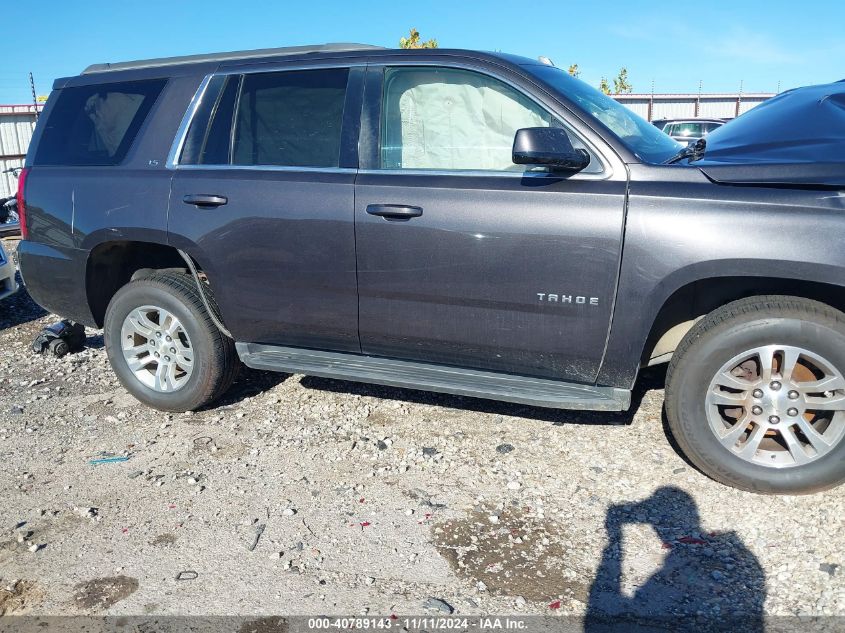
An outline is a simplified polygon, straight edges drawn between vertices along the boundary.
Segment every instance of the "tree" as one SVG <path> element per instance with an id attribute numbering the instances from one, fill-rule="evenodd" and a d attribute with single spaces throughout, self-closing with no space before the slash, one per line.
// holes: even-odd
<path id="1" fill-rule="evenodd" d="M 411 28 L 409 32 L 409 37 L 401 37 L 399 43 L 401 49 L 431 49 L 439 47 L 436 39 L 430 39 L 426 41 L 420 41 L 420 35 L 417 29 Z"/>
<path id="2" fill-rule="evenodd" d="M 633 86 L 629 83 L 627 69 L 622 66 L 616 78 L 613 79 L 614 94 L 628 94 L 632 92 Z"/>
<path id="3" fill-rule="evenodd" d="M 608 80 L 604 77 L 602 77 L 600 83 L 599 90 L 605 94 L 607 95 L 611 94 L 610 86 L 609 85 Z"/>
<path id="4" fill-rule="evenodd" d="M 572 77 L 578 78 L 581 74 L 577 63 L 570 65 L 568 72 Z"/>

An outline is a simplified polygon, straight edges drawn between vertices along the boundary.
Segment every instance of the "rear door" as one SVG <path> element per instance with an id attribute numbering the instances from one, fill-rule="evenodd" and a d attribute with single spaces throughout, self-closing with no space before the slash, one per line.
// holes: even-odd
<path id="1" fill-rule="evenodd" d="M 237 341 L 290 345 L 344 351 L 359 351 L 353 205 L 363 68 L 342 66 L 329 68 L 295 68 L 216 75 L 209 80 L 179 153 L 172 189 L 169 227 L 171 243 L 192 253 L 207 272 L 226 323 Z"/>
<path id="2" fill-rule="evenodd" d="M 362 138 L 362 166 L 356 186 L 356 218 L 361 344 L 364 353 L 475 368 L 588 382 L 595 380 L 608 332 L 621 249 L 626 185 L 625 168 L 545 103 L 481 67 L 430 64 L 369 67 Z M 521 168 L 511 163 L 512 138 L 519 127 L 564 126 L 574 143 L 591 153 L 591 164 L 583 173 L 568 177 Z"/>

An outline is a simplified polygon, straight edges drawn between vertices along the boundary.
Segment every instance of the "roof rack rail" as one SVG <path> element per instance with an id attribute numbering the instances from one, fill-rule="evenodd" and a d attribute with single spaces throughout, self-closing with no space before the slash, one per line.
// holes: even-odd
<path id="1" fill-rule="evenodd" d="M 131 61 L 126 62 L 93 64 L 84 69 L 82 74 L 88 74 L 112 71 L 137 69 L 184 64 L 222 61 L 325 52 L 339 52 L 384 49 L 378 46 L 354 43 L 326 43 L 328 44 L 260 49 L 182 56 Z"/>

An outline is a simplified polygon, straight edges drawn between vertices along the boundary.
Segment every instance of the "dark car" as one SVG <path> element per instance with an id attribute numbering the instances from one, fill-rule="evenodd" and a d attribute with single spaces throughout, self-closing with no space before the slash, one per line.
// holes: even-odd
<path id="1" fill-rule="evenodd" d="M 693 142 L 705 137 L 711 132 L 724 125 L 727 121 L 723 119 L 707 119 L 695 118 L 693 119 L 660 119 L 652 121 L 653 125 L 677 141 L 685 143 Z"/>
<path id="2" fill-rule="evenodd" d="M 552 407 L 614 411 L 628 409 L 640 368 L 668 362 L 665 415 L 678 444 L 699 468 L 722 483 L 760 492 L 805 492 L 832 487 L 845 479 L 845 253 L 843 243 L 845 170 L 827 165 L 823 183 L 811 169 L 751 168 L 714 138 L 712 161 L 702 143 L 685 148 L 624 107 L 558 68 L 511 55 L 454 50 L 389 50 L 353 45 L 329 45 L 97 65 L 54 84 L 20 177 L 23 239 L 19 249 L 22 274 L 33 298 L 52 312 L 104 330 L 107 353 L 122 384 L 141 401 L 159 409 L 181 411 L 205 406 L 227 390 L 239 365 Z M 742 118 L 730 126 L 739 135 Z"/>

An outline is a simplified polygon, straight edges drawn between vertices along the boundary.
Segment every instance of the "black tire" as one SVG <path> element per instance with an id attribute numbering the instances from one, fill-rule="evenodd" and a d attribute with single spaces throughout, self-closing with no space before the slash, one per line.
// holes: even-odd
<path id="1" fill-rule="evenodd" d="M 763 494 L 804 494 L 828 489 L 845 481 L 845 440 L 839 442 L 828 452 L 807 463 L 783 468 L 769 467 L 741 458 L 721 443 L 709 426 L 705 401 L 711 381 L 726 363 L 747 350 L 766 345 L 785 345 L 799 347 L 818 354 L 829 361 L 840 374 L 845 368 L 845 314 L 817 301 L 783 296 L 759 296 L 733 302 L 722 307 L 700 320 L 685 337 L 674 354 L 667 371 L 665 407 L 669 428 L 678 445 L 691 462 L 709 477 L 730 486 Z"/>
<path id="2" fill-rule="evenodd" d="M 60 339 L 56 339 L 51 341 L 49 345 L 49 349 L 55 357 L 60 358 L 68 354 L 70 350 L 68 344 L 64 341 Z"/>
<path id="3" fill-rule="evenodd" d="M 229 388 L 235 377 L 239 364 L 233 341 L 219 330 L 208 313 L 192 278 L 187 275 L 174 272 L 157 273 L 132 281 L 120 289 L 110 301 L 105 317 L 104 334 L 105 346 L 111 365 L 122 385 L 141 402 L 159 410 L 181 412 L 198 409 L 216 400 Z M 146 386 L 134 375 L 122 353 L 120 342 L 122 324 L 129 313 L 143 305 L 153 305 L 168 310 L 178 318 L 190 338 L 194 355 L 194 368 L 185 385 L 175 391 L 163 393 Z M 205 291 L 213 310 L 217 309 L 209 292 Z"/>

